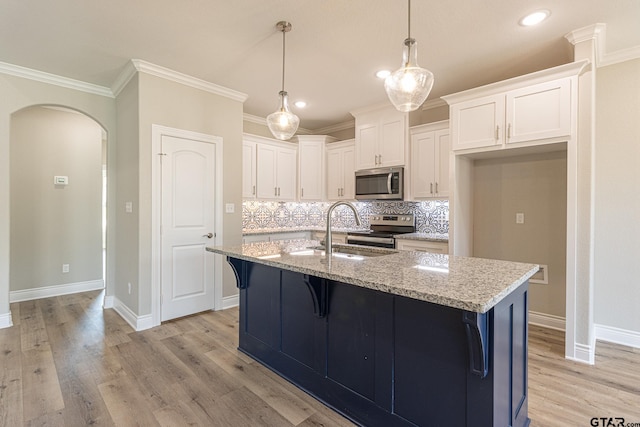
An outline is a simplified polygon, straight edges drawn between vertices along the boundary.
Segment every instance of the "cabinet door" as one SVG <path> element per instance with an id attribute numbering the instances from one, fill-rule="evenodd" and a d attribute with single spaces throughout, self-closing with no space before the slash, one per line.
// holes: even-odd
<path id="1" fill-rule="evenodd" d="M 278 200 L 295 200 L 296 192 L 296 173 L 297 167 L 296 160 L 296 149 L 277 149 L 276 178 Z"/>
<path id="2" fill-rule="evenodd" d="M 375 124 L 366 124 L 357 127 L 356 142 L 356 163 L 357 170 L 372 168 L 377 167 L 378 151 L 378 146 L 379 128 L 376 122 Z"/>
<path id="3" fill-rule="evenodd" d="M 571 81 L 566 79 L 555 81 L 547 82 L 508 92 L 506 98 L 507 136 L 506 143 L 514 143 L 566 136 L 571 135 Z"/>
<path id="4" fill-rule="evenodd" d="M 337 200 L 341 199 L 341 191 L 343 187 L 343 149 L 327 149 L 327 196 L 329 200 Z"/>
<path id="5" fill-rule="evenodd" d="M 311 142 L 300 142 L 298 148 L 299 162 L 300 192 L 300 200 L 316 200 L 320 201 L 324 199 L 324 142 L 320 141 L 313 141 Z"/>
<path id="6" fill-rule="evenodd" d="M 459 103 L 451 105 L 451 125 L 453 150 L 458 150 L 483 147 L 487 147 L 502 144 L 504 132 L 505 102 L 505 98 L 503 94 L 496 96 L 490 96 Z"/>
<path id="7" fill-rule="evenodd" d="M 399 116 L 395 115 L 389 118 L 383 117 L 380 123 L 380 135 L 378 143 L 378 152 L 379 158 L 378 166 L 403 166 L 405 163 L 405 144 L 406 136 L 405 134 L 407 126 L 405 124 L 406 118 L 404 114 Z"/>
<path id="8" fill-rule="evenodd" d="M 435 145 L 434 132 L 427 132 L 413 135 L 411 141 L 411 185 L 412 193 L 414 198 L 429 198 L 434 196 L 435 188 L 435 166 L 434 159 Z"/>
<path id="9" fill-rule="evenodd" d="M 257 183 L 257 197 L 261 199 L 276 199 L 277 197 L 276 169 L 277 159 L 277 148 L 268 145 L 258 144 L 257 147 L 257 171 L 256 175 Z"/>
<path id="10" fill-rule="evenodd" d="M 341 194 L 341 198 L 344 199 L 351 200 L 355 199 L 355 147 L 351 146 L 343 149 L 343 184 Z"/>
<path id="11" fill-rule="evenodd" d="M 256 143 L 245 142 L 243 143 L 242 172 L 243 179 L 242 188 L 242 194 L 243 198 L 256 198 Z"/>
<path id="12" fill-rule="evenodd" d="M 450 159 L 450 155 L 449 130 L 434 131 L 434 144 L 435 149 L 434 156 L 434 173 L 436 185 L 434 191 L 439 198 L 449 198 L 449 181 Z"/>

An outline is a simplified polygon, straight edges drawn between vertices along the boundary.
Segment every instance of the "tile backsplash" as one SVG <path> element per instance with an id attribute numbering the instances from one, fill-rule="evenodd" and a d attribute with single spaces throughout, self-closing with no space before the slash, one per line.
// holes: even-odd
<path id="1" fill-rule="evenodd" d="M 287 202 L 243 201 L 243 230 L 249 230 L 279 228 L 321 228 L 326 226 L 325 221 L 327 211 L 332 204 L 327 202 Z M 430 201 L 414 202 L 403 201 L 397 202 L 385 201 L 353 202 L 362 220 L 362 228 L 369 228 L 369 216 L 373 214 L 401 214 L 414 213 L 416 220 L 416 227 L 418 232 L 431 233 L 448 233 L 449 225 L 449 200 L 434 200 Z M 357 228 L 352 211 L 344 206 L 340 206 L 334 210 L 332 226 L 336 228 Z"/>

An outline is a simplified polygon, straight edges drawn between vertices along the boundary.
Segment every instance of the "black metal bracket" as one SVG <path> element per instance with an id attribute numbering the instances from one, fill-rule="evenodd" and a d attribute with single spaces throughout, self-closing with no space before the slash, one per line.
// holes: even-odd
<path id="1" fill-rule="evenodd" d="M 471 372 L 483 378 L 487 376 L 489 367 L 488 366 L 488 317 L 487 313 L 479 313 L 463 311 L 463 321 L 465 325 L 469 353 L 470 369 Z"/>
<path id="2" fill-rule="evenodd" d="M 304 282 L 309 290 L 312 298 L 313 304 L 314 315 L 319 318 L 322 318 L 326 316 L 328 312 L 328 287 L 325 279 L 314 276 L 304 275 Z"/>
<path id="3" fill-rule="evenodd" d="M 240 289 L 246 289 L 246 281 L 244 275 L 241 273 L 244 273 L 244 268 L 243 268 L 246 264 L 242 260 L 235 258 L 227 257 L 227 261 L 230 265 L 235 275 L 236 279 L 236 286 Z"/>

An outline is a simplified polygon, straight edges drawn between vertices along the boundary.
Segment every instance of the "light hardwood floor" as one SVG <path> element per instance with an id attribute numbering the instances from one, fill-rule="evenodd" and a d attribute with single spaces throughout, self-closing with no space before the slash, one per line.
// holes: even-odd
<path id="1" fill-rule="evenodd" d="M 246 356 L 237 351 L 237 309 L 205 313 L 165 323 L 159 327 L 136 333 L 112 310 L 101 310 L 102 294 L 97 291 L 72 295 L 11 304 L 15 327 L 0 330 L 0 426 L 78 426 L 82 425 L 153 426 L 203 425 L 208 426 L 352 426 L 350 422 Z M 560 332 L 530 327 L 529 414 L 533 426 L 590 426 L 591 417 L 624 417 L 627 423 L 640 423 L 640 350 L 598 342 L 596 366 L 588 366 L 563 359 L 563 338 Z"/>

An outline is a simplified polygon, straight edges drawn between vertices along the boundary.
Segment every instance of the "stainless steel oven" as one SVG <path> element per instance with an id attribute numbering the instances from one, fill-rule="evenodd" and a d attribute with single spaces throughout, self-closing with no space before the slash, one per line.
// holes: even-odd
<path id="1" fill-rule="evenodd" d="M 370 230 L 348 233 L 346 243 L 350 244 L 366 246 L 371 246 L 387 248 L 395 248 L 395 239 L 393 236 L 399 234 L 411 233 L 415 232 L 415 216 L 412 214 L 392 214 L 378 215 L 376 214 L 369 217 L 370 226 Z"/>
<path id="2" fill-rule="evenodd" d="M 390 167 L 355 171 L 355 198 L 361 200 L 402 200 L 404 195 L 404 168 L 400 167 Z"/>

